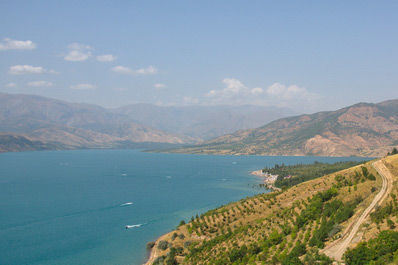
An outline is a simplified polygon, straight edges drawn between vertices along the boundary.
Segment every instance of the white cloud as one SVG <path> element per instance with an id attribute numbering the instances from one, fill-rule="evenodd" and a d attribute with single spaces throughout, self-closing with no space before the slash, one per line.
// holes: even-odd
<path id="1" fill-rule="evenodd" d="M 251 89 L 251 93 L 255 95 L 259 95 L 263 93 L 263 89 L 261 87 L 258 87 Z"/>
<path id="2" fill-rule="evenodd" d="M 149 75 L 156 74 L 158 71 L 158 69 L 152 66 L 146 67 L 148 68 L 143 68 L 136 70 L 134 70 L 130 68 L 122 66 L 116 66 L 111 69 L 114 73 L 115 72 L 122 74 L 137 75 Z"/>
<path id="3" fill-rule="evenodd" d="M 68 46 L 69 53 L 64 57 L 65 60 L 70 61 L 84 61 L 88 59 L 88 58 L 92 56 L 92 47 L 91 47 L 88 45 L 77 43 L 73 43 L 69 45 Z"/>
<path id="4" fill-rule="evenodd" d="M 7 84 L 4 86 L 9 87 L 17 87 L 17 84 L 13 82 Z"/>
<path id="5" fill-rule="evenodd" d="M 13 75 L 32 74 L 42 74 L 47 72 L 50 73 L 57 73 L 53 70 L 48 70 L 44 68 L 39 66 L 23 65 L 16 65 L 10 67 L 8 73 Z"/>
<path id="6" fill-rule="evenodd" d="M 36 48 L 36 44 L 34 43 L 30 40 L 23 41 L 10 39 L 11 38 L 3 38 L 3 43 L 0 43 L 0 50 L 31 50 Z"/>
<path id="7" fill-rule="evenodd" d="M 292 85 L 288 86 L 278 83 L 274 83 L 265 90 L 265 94 L 269 96 L 271 96 L 279 100 L 279 101 L 283 101 L 304 100 L 302 99 L 309 100 L 315 100 L 319 98 L 319 95 L 310 92 L 306 89 L 302 87 L 298 87 L 297 85 Z"/>
<path id="8" fill-rule="evenodd" d="M 88 83 L 81 83 L 83 84 L 78 84 L 70 87 L 71 89 L 80 90 L 93 90 L 97 88 L 96 86 Z"/>
<path id="9" fill-rule="evenodd" d="M 157 89 L 162 89 L 166 87 L 166 85 L 162 83 L 158 83 L 154 84 L 154 87 Z"/>
<path id="10" fill-rule="evenodd" d="M 272 105 L 282 107 L 287 107 L 301 109 L 309 109 L 317 104 L 317 103 L 321 97 L 317 94 L 309 91 L 305 88 L 293 84 L 288 86 L 279 83 L 275 83 L 266 88 L 258 87 L 250 88 L 245 85 L 239 80 L 232 78 L 226 78 L 221 82 L 225 84 L 224 89 L 215 90 L 211 90 L 204 95 L 210 100 L 209 104 L 218 104 L 241 105 L 250 104 L 267 106 Z"/>
<path id="11" fill-rule="evenodd" d="M 135 71 L 137 73 L 135 74 L 144 75 L 149 75 L 156 74 L 158 73 L 158 69 L 152 66 L 150 66 L 146 68 L 142 68 Z"/>
<path id="12" fill-rule="evenodd" d="M 197 104 L 199 101 L 199 99 L 186 96 L 183 98 L 184 103 L 189 104 Z"/>
<path id="13" fill-rule="evenodd" d="M 227 86 L 224 89 L 220 90 L 212 90 L 207 93 L 206 92 L 206 96 L 211 97 L 230 97 L 236 94 L 240 93 L 246 88 L 243 84 L 243 83 L 236 79 L 232 78 L 226 78 L 221 81 Z"/>
<path id="14" fill-rule="evenodd" d="M 127 67 L 121 66 L 116 66 L 112 68 L 112 71 L 115 72 L 123 74 L 133 74 L 134 72 L 133 70 Z"/>
<path id="15" fill-rule="evenodd" d="M 98 61 L 103 62 L 111 62 L 116 60 L 117 58 L 117 57 L 111 54 L 108 54 L 99 56 L 96 57 Z"/>
<path id="16" fill-rule="evenodd" d="M 27 83 L 28 86 L 35 87 L 49 87 L 53 86 L 53 83 L 48 81 L 35 81 Z"/>

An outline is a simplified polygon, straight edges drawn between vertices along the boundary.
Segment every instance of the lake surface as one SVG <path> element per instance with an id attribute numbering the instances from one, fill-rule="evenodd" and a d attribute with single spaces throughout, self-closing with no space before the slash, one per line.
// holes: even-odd
<path id="1" fill-rule="evenodd" d="M 43 265 L 56 264 L 119 264 L 138 265 L 143 263 L 147 257 L 146 243 L 175 228 L 182 219 L 188 221 L 190 217 L 229 202 L 266 191 L 255 187 L 262 180 L 249 174 L 252 171 L 276 164 L 289 164 L 354 160 L 362 160 L 363 158 L 287 157 L 193 155 L 146 153 L 133 150 L 75 150 L 73 151 L 53 151 L 10 153 L 0 153 L 0 264 L 39 264 Z M 137 225 L 133 228 L 125 229 L 125 225 Z"/>

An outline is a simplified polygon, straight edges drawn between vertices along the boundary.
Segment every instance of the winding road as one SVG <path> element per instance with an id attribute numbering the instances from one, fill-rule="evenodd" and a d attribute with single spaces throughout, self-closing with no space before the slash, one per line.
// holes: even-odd
<path id="1" fill-rule="evenodd" d="M 393 176 L 381 160 L 372 163 L 372 165 L 382 178 L 383 181 L 381 190 L 380 191 L 373 200 L 371 204 L 367 207 L 360 217 L 352 222 L 348 227 L 345 232 L 342 238 L 334 242 L 325 248 L 322 252 L 326 255 L 338 261 L 342 260 L 343 255 L 353 239 L 362 223 L 365 221 L 369 214 L 376 206 L 381 204 L 388 196 L 392 190 Z"/>

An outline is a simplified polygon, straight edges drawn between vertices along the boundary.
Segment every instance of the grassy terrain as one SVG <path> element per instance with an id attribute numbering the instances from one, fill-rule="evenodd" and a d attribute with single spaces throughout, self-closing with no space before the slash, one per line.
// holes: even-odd
<path id="1" fill-rule="evenodd" d="M 298 184 L 284 191 L 258 195 L 235 202 L 192 218 L 188 224 L 183 223 L 172 232 L 161 237 L 152 247 L 156 257 L 154 264 L 331 264 L 331 259 L 321 254 L 323 248 L 341 236 L 353 219 L 357 218 L 371 202 L 381 187 L 381 178 L 373 168 L 371 162 L 370 162 Z M 353 239 L 353 244 L 349 247 L 355 247 L 361 238 L 366 241 L 377 237 L 380 231 L 396 229 L 398 206 L 397 201 L 398 189 L 394 186 L 392 195 L 371 216 L 367 223 L 361 227 L 359 236 Z M 398 156 L 388 156 L 383 161 L 394 176 L 398 177 Z"/>

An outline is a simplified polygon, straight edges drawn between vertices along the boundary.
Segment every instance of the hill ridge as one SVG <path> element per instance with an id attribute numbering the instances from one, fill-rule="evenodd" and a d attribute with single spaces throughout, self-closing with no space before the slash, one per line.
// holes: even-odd
<path id="1" fill-rule="evenodd" d="M 246 130 L 242 130 L 207 141 L 200 144 L 169 151 L 179 153 L 213 154 L 260 155 L 339 156 L 381 156 L 398 144 L 398 100 L 390 100 L 375 104 L 371 103 L 360 103 L 334 111 L 326 111 L 278 119 L 258 128 Z"/>

